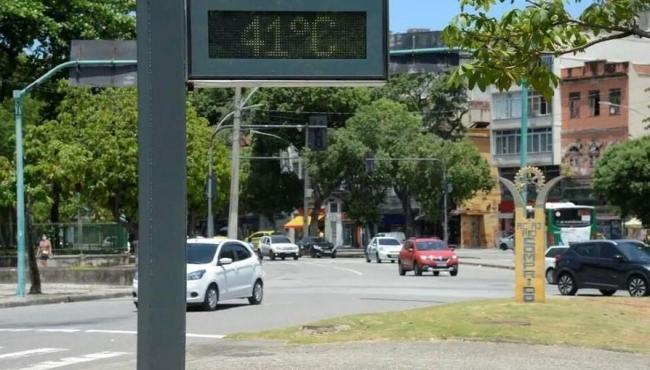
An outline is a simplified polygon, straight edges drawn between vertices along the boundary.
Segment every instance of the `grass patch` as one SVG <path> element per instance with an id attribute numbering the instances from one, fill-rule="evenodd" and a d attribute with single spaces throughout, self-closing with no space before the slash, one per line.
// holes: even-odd
<path id="1" fill-rule="evenodd" d="M 449 339 L 555 345 L 567 345 L 643 353 L 650 353 L 650 299 L 639 299 L 619 297 L 576 297 L 568 299 L 550 299 L 544 304 L 518 304 L 510 300 L 492 300 L 457 303 L 399 312 L 348 316 L 319 322 L 311 325 L 307 328 L 299 327 L 253 333 L 230 335 L 231 339 L 263 339 L 280 340 L 292 344 L 310 344 L 361 341 L 420 341 Z M 321 326 L 325 330 L 313 330 Z"/>

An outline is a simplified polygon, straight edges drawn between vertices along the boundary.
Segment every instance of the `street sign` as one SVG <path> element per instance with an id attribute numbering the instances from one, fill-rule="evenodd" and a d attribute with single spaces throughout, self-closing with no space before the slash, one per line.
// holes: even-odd
<path id="1" fill-rule="evenodd" d="M 249 85 L 281 86 L 348 85 L 374 85 L 385 82 L 388 76 L 388 27 L 387 0 L 333 0 L 311 1 L 287 0 L 262 1 L 254 0 L 188 0 L 188 80 L 198 86 L 240 86 L 247 81 Z"/>
<path id="2" fill-rule="evenodd" d="M 71 86 L 108 87 L 128 87 L 135 86 L 137 82 L 137 64 L 131 65 L 99 66 L 78 66 L 69 70 L 69 82 Z M 136 41 L 132 40 L 71 40 L 70 57 L 70 61 L 89 60 L 137 60 L 137 50 Z"/>

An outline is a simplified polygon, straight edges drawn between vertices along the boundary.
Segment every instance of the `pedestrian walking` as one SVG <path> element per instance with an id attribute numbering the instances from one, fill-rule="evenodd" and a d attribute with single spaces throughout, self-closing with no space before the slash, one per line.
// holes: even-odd
<path id="1" fill-rule="evenodd" d="M 43 234 L 39 242 L 37 256 L 41 261 L 41 267 L 47 267 L 47 262 L 49 258 L 53 255 L 51 242 L 45 234 Z"/>

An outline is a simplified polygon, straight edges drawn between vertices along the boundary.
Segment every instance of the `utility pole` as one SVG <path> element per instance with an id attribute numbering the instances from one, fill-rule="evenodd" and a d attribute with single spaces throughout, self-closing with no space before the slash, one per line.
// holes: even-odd
<path id="1" fill-rule="evenodd" d="M 309 178 L 309 174 L 307 166 L 307 160 L 306 151 L 309 146 L 309 125 L 306 125 L 304 129 L 305 131 L 305 145 L 303 150 L 302 163 L 303 179 L 304 183 L 303 196 L 303 239 L 309 236 L 308 213 L 308 202 Z"/>
<path id="2" fill-rule="evenodd" d="M 239 178 L 240 156 L 240 136 L 241 114 L 241 87 L 235 87 L 234 114 L 233 122 L 232 145 L 231 175 L 230 192 L 230 200 L 228 224 L 228 238 L 237 239 L 238 235 L 238 213 L 239 191 Z"/>
<path id="3" fill-rule="evenodd" d="M 448 219 L 448 201 L 449 185 L 447 182 L 447 176 L 446 165 L 443 160 L 439 162 L 442 164 L 443 176 L 442 174 L 443 188 L 443 223 L 444 243 L 448 243 L 449 238 Z"/>

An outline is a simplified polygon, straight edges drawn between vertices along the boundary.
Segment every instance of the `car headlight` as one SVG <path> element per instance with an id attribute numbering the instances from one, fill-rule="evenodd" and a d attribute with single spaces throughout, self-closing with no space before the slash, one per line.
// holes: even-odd
<path id="1" fill-rule="evenodd" d="M 322 247 L 318 245 L 314 245 L 313 248 L 318 250 L 322 249 Z"/>
<path id="2" fill-rule="evenodd" d="M 425 261 L 429 258 L 426 256 L 420 256 L 420 259 L 424 261 Z"/>
<path id="3" fill-rule="evenodd" d="M 458 257 L 456 255 L 452 255 L 451 258 L 451 259 L 456 260 Z"/>
<path id="4" fill-rule="evenodd" d="M 187 274 L 187 280 L 198 280 L 202 278 L 206 271 L 207 270 L 198 270 L 191 273 Z"/>

